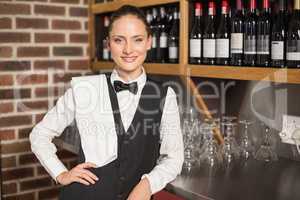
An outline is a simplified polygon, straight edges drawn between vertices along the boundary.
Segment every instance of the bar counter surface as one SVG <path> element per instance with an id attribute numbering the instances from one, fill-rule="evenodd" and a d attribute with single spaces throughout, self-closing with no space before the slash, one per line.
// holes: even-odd
<path id="1" fill-rule="evenodd" d="M 187 200 L 300 200 L 300 162 L 293 161 L 281 158 L 276 162 L 267 162 L 252 160 L 222 169 L 216 170 L 211 170 L 201 167 L 193 169 L 189 172 L 187 170 L 183 169 L 182 173 L 172 182 L 166 186 L 166 190 L 174 194 Z"/>

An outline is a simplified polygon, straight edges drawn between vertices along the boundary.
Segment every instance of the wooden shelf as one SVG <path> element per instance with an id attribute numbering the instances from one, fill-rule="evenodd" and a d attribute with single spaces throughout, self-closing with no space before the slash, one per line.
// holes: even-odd
<path id="1" fill-rule="evenodd" d="M 149 0 L 144 1 L 138 0 L 117 0 L 117 1 L 102 3 L 93 4 L 91 8 L 91 10 L 93 14 L 97 14 L 111 12 L 117 9 L 121 6 L 125 4 L 129 4 L 134 5 L 138 7 L 156 6 L 159 5 L 173 3 L 178 3 L 181 1 L 179 0 L 153 0 L 149 1 Z"/>
<path id="2" fill-rule="evenodd" d="M 210 78 L 227 79 L 246 80 L 265 81 L 269 81 L 281 83 L 291 83 L 300 84 L 300 69 L 284 69 L 274 68 L 252 67 L 244 67 L 226 66 L 204 65 L 185 65 L 185 67 L 180 67 L 183 66 L 179 64 L 159 63 L 145 63 L 144 66 L 147 72 L 147 73 L 165 75 L 173 75 L 193 77 L 201 77 Z M 113 62 L 102 61 L 93 63 L 93 70 L 111 70 L 113 67 Z"/>
<path id="3" fill-rule="evenodd" d="M 180 69 L 182 69 L 179 64 L 171 64 L 167 63 L 163 64 L 159 63 L 145 63 L 144 66 L 148 74 L 149 73 L 153 74 L 170 75 L 184 75 L 184 72 Z"/>
<path id="4" fill-rule="evenodd" d="M 285 69 L 275 68 L 253 67 L 246 67 L 224 66 L 200 65 L 187 65 L 187 76 L 200 77 L 214 78 L 227 79 L 250 80 L 261 81 L 269 81 L 283 83 L 295 83 L 300 84 L 300 69 Z"/>
<path id="5" fill-rule="evenodd" d="M 147 73 L 165 75 L 184 75 L 184 72 L 180 69 L 182 69 L 179 64 L 161 63 L 144 63 L 143 65 Z M 93 69 L 94 71 L 101 70 L 111 70 L 113 67 L 113 62 L 105 61 L 101 61 L 99 62 L 95 62 L 91 65 L 93 65 Z"/>

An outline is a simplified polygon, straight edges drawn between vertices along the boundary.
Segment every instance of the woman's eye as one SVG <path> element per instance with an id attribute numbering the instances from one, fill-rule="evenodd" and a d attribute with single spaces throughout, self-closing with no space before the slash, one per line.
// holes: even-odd
<path id="1" fill-rule="evenodd" d="M 117 43 L 121 43 L 122 41 L 123 40 L 116 38 L 118 39 L 114 39 L 114 42 Z"/>
<path id="2" fill-rule="evenodd" d="M 141 38 L 134 40 L 137 42 L 142 42 L 144 40 Z"/>

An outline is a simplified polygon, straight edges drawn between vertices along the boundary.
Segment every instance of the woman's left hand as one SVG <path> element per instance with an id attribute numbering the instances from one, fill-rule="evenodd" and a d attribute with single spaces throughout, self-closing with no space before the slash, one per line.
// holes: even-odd
<path id="1" fill-rule="evenodd" d="M 151 193 L 150 184 L 147 178 L 145 177 L 137 184 L 131 192 L 127 200 L 150 200 L 151 197 Z"/>

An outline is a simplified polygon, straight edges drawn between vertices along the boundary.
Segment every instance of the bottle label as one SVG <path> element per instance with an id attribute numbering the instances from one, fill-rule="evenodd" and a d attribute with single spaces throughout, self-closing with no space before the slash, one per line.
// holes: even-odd
<path id="1" fill-rule="evenodd" d="M 256 36 L 252 35 L 247 35 L 249 36 L 245 36 L 244 47 L 245 47 L 244 52 L 244 54 L 256 54 Z"/>
<path id="2" fill-rule="evenodd" d="M 109 60 L 109 50 L 106 48 L 104 48 L 103 51 L 103 59 L 105 60 Z"/>
<path id="3" fill-rule="evenodd" d="M 269 35 L 258 35 L 257 42 L 257 54 L 265 55 L 270 54 L 269 43 L 270 39 L 269 41 Z"/>
<path id="4" fill-rule="evenodd" d="M 300 52 L 288 52 L 287 55 L 287 60 L 292 61 L 300 61 Z"/>
<path id="5" fill-rule="evenodd" d="M 195 9 L 195 16 L 200 16 L 201 12 L 201 10 L 199 9 Z"/>
<path id="6" fill-rule="evenodd" d="M 201 39 L 190 39 L 190 57 L 195 58 L 200 58 L 201 56 Z"/>
<path id="7" fill-rule="evenodd" d="M 219 58 L 229 58 L 229 39 L 217 39 L 216 44 L 216 57 Z"/>
<path id="8" fill-rule="evenodd" d="M 287 57 L 286 59 L 290 61 L 300 61 L 300 40 L 292 40 L 288 41 L 287 53 Z"/>
<path id="9" fill-rule="evenodd" d="M 157 40 L 156 36 L 152 36 L 152 48 L 157 48 Z"/>
<path id="10" fill-rule="evenodd" d="M 214 39 L 204 39 L 203 42 L 203 57 L 208 58 L 215 58 L 215 54 L 216 54 L 215 50 L 216 44 L 216 40 Z"/>
<path id="11" fill-rule="evenodd" d="M 162 35 L 160 37 L 160 48 L 167 48 L 167 37 L 166 33 L 162 33 Z"/>
<path id="12" fill-rule="evenodd" d="M 178 59 L 178 47 L 169 47 L 169 58 L 172 59 Z"/>
<path id="13" fill-rule="evenodd" d="M 237 53 L 235 54 L 242 53 L 243 53 L 243 33 L 232 33 L 231 36 L 231 53 Z"/>
<path id="14" fill-rule="evenodd" d="M 208 14 L 210 15 L 214 15 L 215 13 L 215 8 L 209 8 L 209 10 Z"/>
<path id="15" fill-rule="evenodd" d="M 271 56 L 272 60 L 283 60 L 284 58 L 284 42 L 282 41 L 272 41 L 271 48 L 272 55 Z"/>

